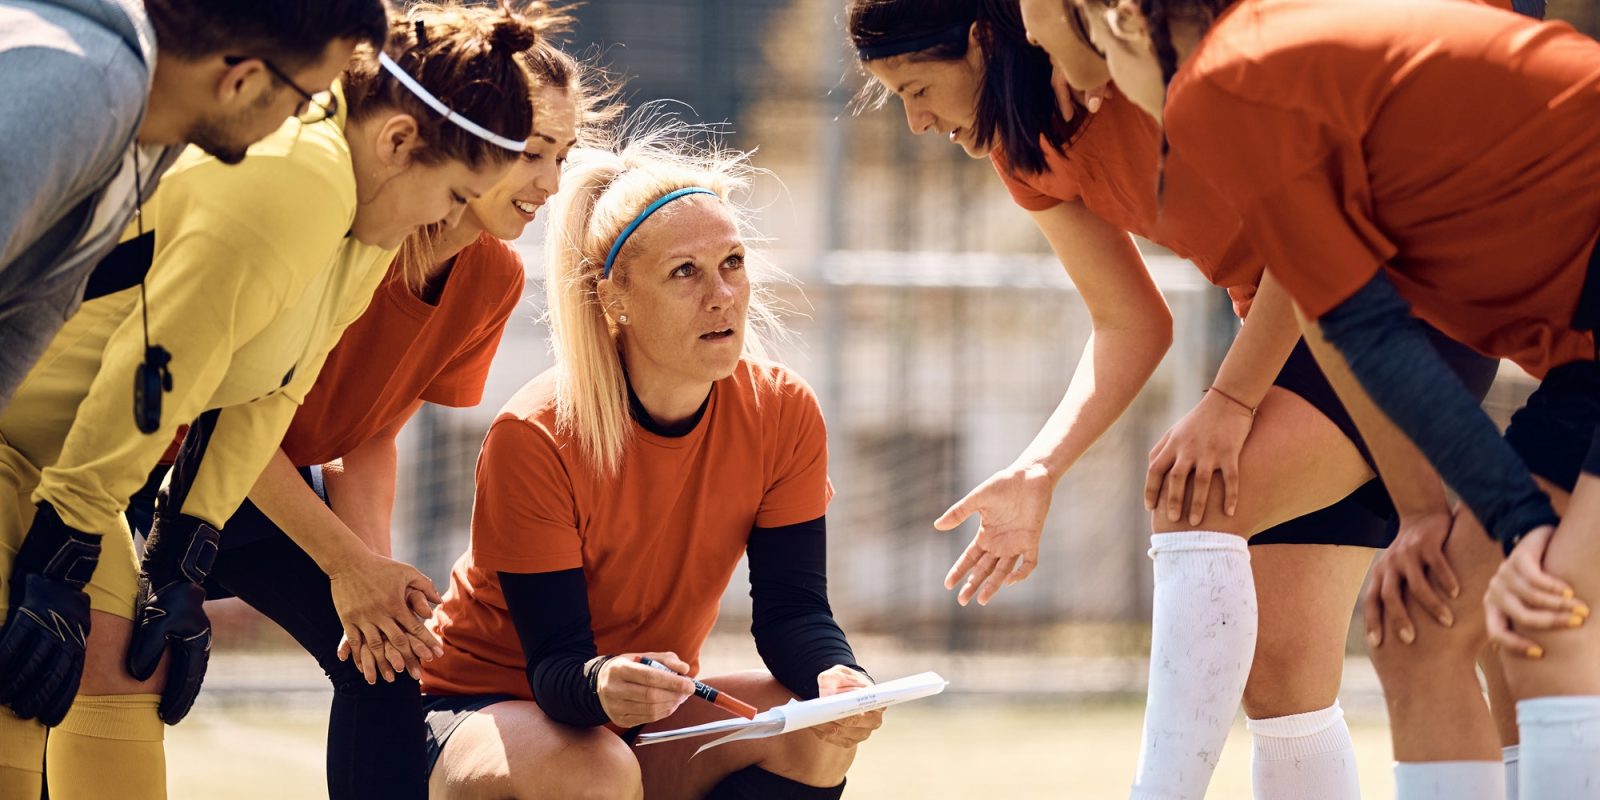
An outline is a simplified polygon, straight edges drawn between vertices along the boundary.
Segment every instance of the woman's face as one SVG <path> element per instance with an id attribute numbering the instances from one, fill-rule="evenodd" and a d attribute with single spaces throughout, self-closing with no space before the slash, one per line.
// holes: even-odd
<path id="1" fill-rule="evenodd" d="M 1088 39 L 1088 25 L 1082 10 L 1070 0 L 1021 0 L 1020 5 L 1022 18 L 1028 40 L 1048 53 L 1055 71 L 1075 90 L 1084 93 L 1102 89 L 1110 82 L 1111 76 L 1104 59 L 1094 48 Z"/>
<path id="2" fill-rule="evenodd" d="M 459 222 L 469 202 L 486 194 L 511 169 L 514 160 L 509 159 L 492 162 L 475 169 L 453 158 L 436 164 L 418 164 L 412 156 L 426 146 L 418 136 L 414 120 L 407 114 L 398 114 L 360 129 L 358 135 L 368 137 L 371 156 L 358 158 L 355 171 L 358 207 L 350 232 L 362 243 L 390 249 L 398 248 L 405 238 L 422 226 L 443 222 L 452 227 Z"/>
<path id="3" fill-rule="evenodd" d="M 563 87 L 543 87 L 535 98 L 535 122 L 525 151 L 495 187 L 468 204 L 464 220 L 500 239 L 510 241 L 518 239 L 537 212 L 559 188 L 561 172 L 571 148 L 576 145 L 577 108 L 569 92 Z"/>
<path id="4" fill-rule="evenodd" d="M 609 317 L 620 322 L 624 314 L 628 321 L 620 325 L 629 370 L 635 382 L 670 383 L 710 383 L 732 374 L 742 353 L 750 291 L 744 260 L 745 248 L 736 224 L 723 201 L 711 195 L 693 195 L 672 201 L 647 219 L 630 237 L 617 266 L 625 275 L 625 287 L 613 279 L 601 281 L 599 292 Z"/>
<path id="5" fill-rule="evenodd" d="M 909 128 L 918 135 L 935 130 L 963 148 L 973 158 L 988 157 L 989 144 L 975 141 L 972 133 L 983 74 L 981 52 L 975 38 L 969 34 L 969 45 L 965 57 L 946 61 L 915 61 L 903 55 L 865 62 L 864 66 L 871 75 L 902 100 Z"/>
<path id="6" fill-rule="evenodd" d="M 1087 23 L 1090 41 L 1106 53 L 1106 64 L 1112 79 L 1122 94 L 1159 121 L 1162 117 L 1165 94 L 1165 86 L 1144 19 L 1138 8 L 1137 0 L 1118 0 L 1109 6 L 1102 0 L 1067 0 L 1075 5 Z"/>

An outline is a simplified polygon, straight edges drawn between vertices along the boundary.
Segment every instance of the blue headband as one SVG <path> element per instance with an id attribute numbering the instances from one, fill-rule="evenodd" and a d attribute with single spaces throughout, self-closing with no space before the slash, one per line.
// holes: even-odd
<path id="1" fill-rule="evenodd" d="M 703 187 L 687 187 L 672 192 L 653 202 L 637 215 L 622 231 L 611 248 L 605 260 L 601 278 L 608 278 L 612 270 L 617 256 L 630 235 L 649 217 L 663 206 L 678 198 L 695 194 L 707 194 L 716 196 L 716 192 Z"/>

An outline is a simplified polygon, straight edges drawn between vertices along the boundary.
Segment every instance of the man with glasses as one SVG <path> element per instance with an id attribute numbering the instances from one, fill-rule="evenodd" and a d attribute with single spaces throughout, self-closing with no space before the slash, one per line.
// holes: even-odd
<path id="1" fill-rule="evenodd" d="M 292 113 L 310 119 L 331 116 L 332 108 L 311 98 L 328 87 L 361 41 L 381 46 L 388 32 L 383 0 L 83 0 L 0 0 L 0 141 L 0 409 L 4 408 L 36 359 L 81 302 L 91 273 L 113 245 L 185 144 L 193 144 L 229 164 L 243 159 L 250 145 L 275 130 Z M 122 275 L 101 293 L 137 283 L 141 275 Z"/>

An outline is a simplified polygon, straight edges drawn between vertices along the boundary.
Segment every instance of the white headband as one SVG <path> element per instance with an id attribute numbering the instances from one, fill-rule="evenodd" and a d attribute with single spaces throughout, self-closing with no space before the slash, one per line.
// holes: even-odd
<path id="1" fill-rule="evenodd" d="M 526 141 L 513 140 L 494 133 L 453 111 L 401 68 L 398 64 L 385 53 L 379 53 L 378 62 L 419 99 L 446 119 L 472 134 L 505 149 L 515 152 L 526 152 Z"/>

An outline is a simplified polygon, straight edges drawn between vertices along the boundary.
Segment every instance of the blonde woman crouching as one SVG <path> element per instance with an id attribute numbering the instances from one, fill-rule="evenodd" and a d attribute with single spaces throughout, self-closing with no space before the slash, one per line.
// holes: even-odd
<path id="1" fill-rule="evenodd" d="M 869 684 L 832 614 L 826 593 L 825 512 L 831 495 L 824 424 L 816 398 L 800 376 L 765 358 L 761 331 L 775 329 L 748 272 L 738 195 L 750 171 L 743 154 L 692 149 L 682 128 L 645 135 L 611 153 L 588 153 L 574 161 L 552 206 L 546 248 L 549 315 L 558 364 L 523 387 L 494 422 L 480 454 L 470 547 L 453 568 L 451 585 L 430 623 L 446 654 L 424 666 L 423 686 L 433 749 L 432 797 L 607 798 L 838 798 L 857 745 L 881 724 L 881 711 L 776 738 L 730 744 L 689 759 L 697 740 L 634 748 L 640 730 L 677 728 L 728 716 L 691 694 L 702 647 L 740 555 L 749 555 L 755 645 L 768 669 L 706 678 L 705 683 L 762 708 Z M 681 675 L 636 663 L 644 655 Z"/>

